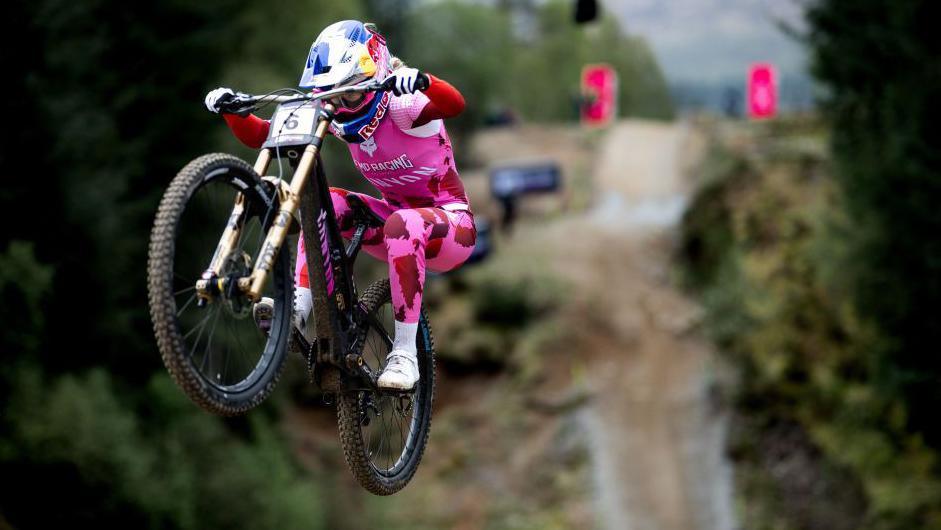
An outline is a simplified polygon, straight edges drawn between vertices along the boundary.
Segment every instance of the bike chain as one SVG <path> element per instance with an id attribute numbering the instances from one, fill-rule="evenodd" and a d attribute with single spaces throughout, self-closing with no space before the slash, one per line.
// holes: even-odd
<path id="1" fill-rule="evenodd" d="M 316 339 L 307 345 L 306 352 L 304 346 L 307 342 L 298 329 L 292 325 L 292 333 L 291 340 L 293 347 L 301 356 L 305 362 L 307 369 L 309 383 L 319 385 L 318 378 L 315 373 L 315 363 Z"/>

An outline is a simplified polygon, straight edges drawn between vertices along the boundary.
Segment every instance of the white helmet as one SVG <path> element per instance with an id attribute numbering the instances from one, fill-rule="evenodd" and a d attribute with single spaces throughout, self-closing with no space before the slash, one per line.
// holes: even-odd
<path id="1" fill-rule="evenodd" d="M 374 26 L 354 20 L 346 20 L 332 24 L 324 29 L 313 43 L 299 84 L 301 88 L 317 90 L 327 90 L 337 87 L 356 83 L 369 78 L 384 80 L 391 72 L 391 57 L 384 38 L 376 31 Z"/>

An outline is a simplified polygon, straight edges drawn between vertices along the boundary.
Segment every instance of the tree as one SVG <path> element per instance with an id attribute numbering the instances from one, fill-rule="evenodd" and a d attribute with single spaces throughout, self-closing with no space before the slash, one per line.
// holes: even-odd
<path id="1" fill-rule="evenodd" d="M 936 316 L 941 303 L 941 220 L 937 210 L 941 200 L 941 108 L 936 88 L 941 85 L 941 45 L 934 35 L 941 12 L 940 4 L 923 0 L 821 0 L 807 11 L 814 73 L 830 90 L 825 106 L 832 121 L 832 144 L 838 176 L 856 227 L 853 262 L 846 268 L 853 273 L 855 304 L 859 312 L 877 326 L 884 340 L 871 345 L 873 373 L 886 397 L 900 400 L 908 410 L 909 428 L 924 435 L 935 448 L 941 447 L 941 425 L 936 420 L 935 406 L 941 401 L 941 322 Z"/>
<path id="2" fill-rule="evenodd" d="M 0 66 L 11 74 L 5 97 L 15 103 L 16 128 L 5 128 L 0 157 L 10 172 L 0 193 L 0 291 L 4 296 L 0 316 L 6 327 L 0 335 L 0 475 L 3 479 L 0 523 L 26 528 L 79 520 L 131 527 L 230 527 L 238 523 L 259 527 L 309 527 L 320 510 L 311 485 L 298 477 L 292 457 L 270 426 L 257 416 L 243 441 L 227 430 L 228 424 L 189 408 L 160 365 L 146 308 L 145 277 L 146 247 L 158 198 L 172 177 L 193 155 L 212 150 L 221 121 L 203 109 L 202 97 L 242 48 L 249 10 L 235 0 L 139 2 L 38 0 L 4 6 L 21 33 L 5 43 Z"/>

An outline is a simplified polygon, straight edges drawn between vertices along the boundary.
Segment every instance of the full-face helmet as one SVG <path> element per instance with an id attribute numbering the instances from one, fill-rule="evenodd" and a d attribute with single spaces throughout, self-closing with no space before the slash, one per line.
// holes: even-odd
<path id="1" fill-rule="evenodd" d="M 380 35 L 373 25 L 354 20 L 345 20 L 330 25 L 321 32 L 311 47 L 299 86 L 317 92 L 355 84 L 371 78 L 383 80 L 392 72 L 391 57 L 384 38 Z M 337 110 L 332 126 L 334 134 L 348 142 L 358 143 L 367 140 L 375 130 L 379 120 L 384 116 L 390 97 L 386 92 L 380 91 L 335 99 Z"/>

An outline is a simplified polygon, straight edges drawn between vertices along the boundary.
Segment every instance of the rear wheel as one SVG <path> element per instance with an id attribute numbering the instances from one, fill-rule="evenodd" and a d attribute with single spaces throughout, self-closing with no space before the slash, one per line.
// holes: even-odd
<path id="1" fill-rule="evenodd" d="M 218 294 L 207 304 L 199 306 L 195 285 L 210 262 L 238 195 L 242 195 L 247 212 L 239 221 L 240 233 L 234 250 L 223 265 L 220 277 L 248 277 L 277 209 L 277 203 L 266 189 L 251 166 L 236 157 L 212 153 L 192 161 L 172 181 L 161 202 L 151 236 L 148 267 L 148 285 L 150 308 L 159 350 L 168 371 L 187 396 L 207 411 L 222 415 L 239 415 L 260 404 L 272 391 L 282 370 L 290 328 L 293 285 L 291 278 L 291 257 L 288 245 L 282 245 L 263 295 L 274 300 L 270 329 L 267 333 L 258 329 L 252 317 L 253 303 L 236 289 L 229 295 Z"/>
<path id="2" fill-rule="evenodd" d="M 418 349 L 419 381 L 411 392 L 378 392 L 361 390 L 344 392 L 338 396 L 338 414 L 340 437 L 346 460 L 354 476 L 365 489 L 376 495 L 390 495 L 402 489 L 414 475 L 421 460 L 429 434 L 435 385 L 434 359 L 434 342 L 426 314 L 423 308 L 416 342 Z M 385 367 L 385 356 L 391 349 L 394 327 L 389 281 L 385 279 L 375 282 L 362 295 L 360 302 L 370 318 L 360 341 L 363 360 L 377 374 Z"/>

